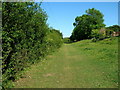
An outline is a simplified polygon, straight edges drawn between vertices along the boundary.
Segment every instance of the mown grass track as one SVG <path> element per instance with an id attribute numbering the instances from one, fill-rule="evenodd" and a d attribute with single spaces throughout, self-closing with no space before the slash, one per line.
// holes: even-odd
<path id="1" fill-rule="evenodd" d="M 91 40 L 86 40 L 75 43 L 69 44 L 64 44 L 59 50 L 55 52 L 51 55 L 49 55 L 46 59 L 41 62 L 37 64 L 32 66 L 26 73 L 26 78 L 22 78 L 16 82 L 15 83 L 15 88 L 117 88 L 118 84 L 118 78 L 117 74 L 118 70 L 117 64 L 118 65 L 117 61 L 118 59 L 117 55 L 118 51 L 117 44 L 117 38 L 113 38 L 113 40 L 107 40 L 96 42 L 97 43 L 89 41 Z"/>

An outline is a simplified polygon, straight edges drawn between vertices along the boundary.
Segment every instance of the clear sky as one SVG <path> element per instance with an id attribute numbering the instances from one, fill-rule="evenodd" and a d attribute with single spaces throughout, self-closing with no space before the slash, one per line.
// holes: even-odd
<path id="1" fill-rule="evenodd" d="M 80 16 L 86 13 L 85 12 L 85 11 L 90 8 L 94 8 L 98 10 L 102 13 L 104 14 L 104 21 L 105 19 L 104 24 L 105 22 L 106 26 L 116 25 L 117 24 L 118 26 L 118 2 L 43 2 L 41 7 L 45 10 L 48 16 L 48 19 L 47 24 L 48 22 L 49 26 L 61 31 L 63 33 L 63 37 L 69 37 L 71 34 L 74 28 L 73 24 L 75 20 L 76 16 Z"/>

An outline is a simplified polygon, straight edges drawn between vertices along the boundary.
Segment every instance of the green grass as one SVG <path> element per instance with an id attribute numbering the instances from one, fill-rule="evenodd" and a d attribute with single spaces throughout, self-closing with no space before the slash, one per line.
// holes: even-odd
<path id="1" fill-rule="evenodd" d="M 41 62 L 34 65 L 28 70 L 27 70 L 25 74 L 26 78 L 22 78 L 15 82 L 15 88 L 114 88 L 118 87 L 118 66 L 118 46 L 117 48 L 118 42 L 117 38 L 112 38 L 112 40 L 108 39 L 96 42 L 91 42 L 91 40 L 85 40 L 70 44 L 65 44 L 57 51 L 47 57 L 46 58 L 46 59 Z"/>

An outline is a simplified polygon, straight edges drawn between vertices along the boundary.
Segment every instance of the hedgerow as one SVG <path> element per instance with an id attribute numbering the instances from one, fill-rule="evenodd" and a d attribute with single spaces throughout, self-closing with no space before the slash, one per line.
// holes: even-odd
<path id="1" fill-rule="evenodd" d="M 3 73 L 2 80 L 3 78 L 2 87 L 4 88 L 8 88 L 13 87 L 11 83 L 11 82 L 16 80 L 17 79 L 21 76 L 21 72 L 26 68 L 32 64 L 40 61 L 42 57 L 46 56 L 53 48 L 59 48 L 62 44 L 62 35 L 59 31 L 51 30 L 50 29 L 47 24 L 46 22 L 47 20 L 47 15 L 42 9 L 40 6 L 40 4 L 32 2 L 9 2 L 3 2 L 2 7 L 2 30 L 3 28 L 2 35 L 2 50 L 3 48 L 2 55 L 2 62 L 3 60 L 2 67 L 2 75 Z"/>

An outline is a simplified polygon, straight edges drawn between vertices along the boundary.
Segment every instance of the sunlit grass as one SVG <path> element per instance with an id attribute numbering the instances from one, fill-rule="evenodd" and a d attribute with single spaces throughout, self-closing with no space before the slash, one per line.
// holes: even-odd
<path id="1" fill-rule="evenodd" d="M 118 60 L 118 49 L 117 45 L 118 43 L 117 39 L 119 38 L 114 38 L 110 39 L 106 39 L 102 41 L 94 42 L 93 42 L 90 40 L 85 40 L 70 44 L 65 44 L 57 51 L 48 56 L 46 59 L 41 62 L 37 64 L 32 66 L 26 73 L 26 78 L 23 78 L 19 80 L 19 81 L 15 83 L 15 87 L 18 88 L 63 88 L 116 88 L 118 85 Z"/>

